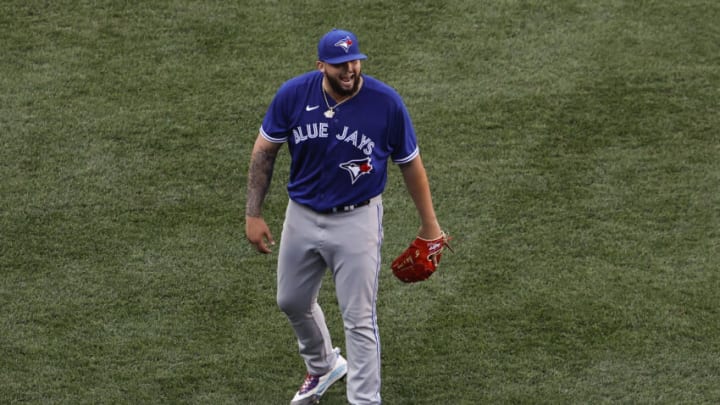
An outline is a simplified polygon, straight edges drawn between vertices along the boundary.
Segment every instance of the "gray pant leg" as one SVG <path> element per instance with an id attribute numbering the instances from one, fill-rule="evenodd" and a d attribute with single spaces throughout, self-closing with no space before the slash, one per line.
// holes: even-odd
<path id="1" fill-rule="evenodd" d="M 321 256 L 317 253 L 314 242 L 318 237 L 317 230 L 310 218 L 311 213 L 305 208 L 291 202 L 288 206 L 279 249 L 277 276 L 277 304 L 287 316 L 298 340 L 300 354 L 305 362 L 308 373 L 319 375 L 326 373 L 334 364 L 336 357 L 332 350 L 332 342 L 322 309 L 318 304 L 317 299 L 327 265 Z"/>
<path id="2" fill-rule="evenodd" d="M 379 202 L 368 207 L 332 218 L 327 228 L 334 236 L 327 247 L 322 250 L 332 271 L 338 300 L 344 323 L 348 369 L 347 381 L 348 391 L 348 399 L 351 404 L 380 404 L 380 344 L 377 320 L 376 304 L 381 261 L 380 250 L 382 242 L 382 206 Z M 343 220 L 342 215 L 353 218 Z"/>

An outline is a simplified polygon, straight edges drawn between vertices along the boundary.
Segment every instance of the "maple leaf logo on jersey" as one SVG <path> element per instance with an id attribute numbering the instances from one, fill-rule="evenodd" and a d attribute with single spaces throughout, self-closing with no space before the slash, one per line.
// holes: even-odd
<path id="1" fill-rule="evenodd" d="M 349 172 L 351 177 L 352 184 L 354 184 L 357 180 L 361 176 L 372 172 L 373 168 L 371 163 L 371 159 L 369 157 L 364 159 L 358 160 L 353 160 L 340 164 L 339 167 Z"/>
<path id="2" fill-rule="evenodd" d="M 335 47 L 340 47 L 346 52 L 344 53 L 348 53 L 349 49 L 352 45 L 353 43 L 352 39 L 348 36 L 345 37 L 334 44 Z"/>

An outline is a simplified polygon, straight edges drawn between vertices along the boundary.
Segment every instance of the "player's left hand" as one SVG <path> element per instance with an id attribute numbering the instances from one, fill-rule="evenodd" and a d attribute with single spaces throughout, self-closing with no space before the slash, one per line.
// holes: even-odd
<path id="1" fill-rule="evenodd" d="M 450 238 L 443 231 L 439 237 L 431 239 L 426 239 L 420 236 L 416 237 L 409 247 L 404 251 L 392 262 L 391 267 L 394 275 L 403 282 L 409 283 L 426 280 L 435 272 L 442 256 L 442 252 L 446 247 L 452 251 L 448 243 Z"/>
<path id="2" fill-rule="evenodd" d="M 422 223 L 418 231 L 417 236 L 422 239 L 431 240 L 438 238 L 438 235 L 444 234 L 438 222 L 434 220 L 434 222 L 431 221 L 427 223 Z"/>

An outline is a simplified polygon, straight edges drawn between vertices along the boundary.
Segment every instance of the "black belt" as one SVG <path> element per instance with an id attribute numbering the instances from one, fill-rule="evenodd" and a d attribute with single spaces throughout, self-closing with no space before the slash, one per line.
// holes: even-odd
<path id="1" fill-rule="evenodd" d="M 365 206 L 370 204 L 370 200 L 367 200 L 362 202 L 355 204 L 334 207 L 323 211 L 319 211 L 319 213 L 324 214 L 332 214 L 342 212 L 346 212 L 351 211 L 357 208 Z"/>

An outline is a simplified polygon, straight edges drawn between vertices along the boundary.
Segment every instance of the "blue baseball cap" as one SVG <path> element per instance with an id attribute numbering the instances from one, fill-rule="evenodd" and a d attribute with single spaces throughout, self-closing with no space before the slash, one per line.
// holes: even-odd
<path id="1" fill-rule="evenodd" d="M 359 44 L 356 36 L 352 32 L 338 29 L 333 29 L 322 37 L 318 44 L 318 59 L 324 62 L 334 64 L 344 63 L 350 61 L 364 59 L 368 59 L 365 54 L 360 53 Z"/>

